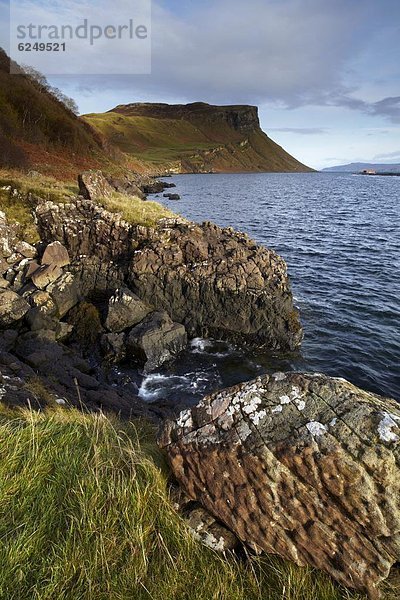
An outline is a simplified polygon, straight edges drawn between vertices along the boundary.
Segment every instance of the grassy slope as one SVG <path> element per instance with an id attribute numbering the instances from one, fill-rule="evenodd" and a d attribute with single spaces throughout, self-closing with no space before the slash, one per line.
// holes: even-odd
<path id="1" fill-rule="evenodd" d="M 21 227 L 21 237 L 26 241 L 32 243 L 40 241 L 34 221 L 34 210 L 37 204 L 37 198 L 59 203 L 69 202 L 75 198 L 79 192 L 77 184 L 73 180 L 65 181 L 59 181 L 52 177 L 39 176 L 31 177 L 21 171 L 0 168 L 0 210 L 4 212 L 11 223 L 18 223 Z M 176 218 L 177 216 L 159 203 L 151 201 L 143 201 L 138 198 L 115 192 L 111 198 L 105 198 L 98 203 L 111 212 L 120 213 L 126 221 L 130 223 L 153 227 L 163 218 Z M 19 193 L 15 195 L 12 191 L 17 189 Z"/>
<path id="2" fill-rule="evenodd" d="M 307 169 L 287 153 L 260 130 L 249 133 L 240 133 L 224 123 L 218 124 L 208 124 L 200 118 L 191 122 L 183 119 L 155 118 L 147 116 L 134 116 L 113 112 L 86 115 L 84 118 L 107 139 L 122 151 L 135 159 L 139 158 L 159 169 L 173 168 L 180 161 L 184 162 L 183 171 L 197 170 L 196 168 L 223 172 L 246 171 L 303 171 Z"/>
<path id="3" fill-rule="evenodd" d="M 45 414 L 26 411 L 11 412 L 0 404 L 0 582 L 0 600 L 279 600 L 335 600 L 361 597 L 335 587 L 327 577 L 310 569 L 299 569 L 274 557 L 256 558 L 240 561 L 231 556 L 223 559 L 193 540 L 184 523 L 175 513 L 168 496 L 168 471 L 154 441 L 154 432 L 145 424 L 132 425 L 98 415 L 84 415 L 74 410 L 56 408 Z M 395 591 L 386 598 L 397 598 Z"/>

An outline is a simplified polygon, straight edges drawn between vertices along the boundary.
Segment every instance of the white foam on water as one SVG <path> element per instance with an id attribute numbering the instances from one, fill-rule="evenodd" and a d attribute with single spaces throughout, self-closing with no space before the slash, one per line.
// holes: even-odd
<path id="1" fill-rule="evenodd" d="M 182 375 L 154 373 L 147 376 L 143 379 L 138 392 L 138 396 L 146 402 L 151 403 L 161 399 L 165 399 L 173 393 L 179 394 L 186 393 L 190 396 L 195 393 L 206 393 L 208 387 L 213 378 L 204 371 L 194 371 Z"/>
<path id="2" fill-rule="evenodd" d="M 203 354 L 210 355 L 221 358 L 229 356 L 233 349 L 226 343 L 222 341 L 211 339 L 213 338 L 195 338 L 191 340 L 190 345 L 191 352 L 195 354 Z M 226 350 L 217 349 L 221 346 L 225 346 Z"/>

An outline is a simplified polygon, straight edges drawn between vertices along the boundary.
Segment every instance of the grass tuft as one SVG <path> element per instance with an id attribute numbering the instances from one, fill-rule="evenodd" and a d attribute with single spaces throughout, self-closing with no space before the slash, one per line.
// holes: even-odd
<path id="1" fill-rule="evenodd" d="M 111 198 L 105 198 L 100 202 L 102 206 L 111 212 L 121 214 L 124 219 L 130 223 L 150 227 L 154 227 L 163 219 L 178 219 L 177 215 L 162 205 L 154 201 L 144 201 L 137 197 L 129 196 L 118 192 L 114 192 Z"/>
<path id="2" fill-rule="evenodd" d="M 154 442 L 154 434 L 149 425 L 126 423 L 98 414 L 86 415 L 71 409 L 52 409 L 46 414 L 24 410 L 12 411 L 0 406 L 0 600 L 164 600 L 332 600 L 361 598 L 334 585 L 328 577 L 309 569 L 299 569 L 274 557 L 254 558 L 240 561 L 231 556 L 221 557 L 194 541 L 180 517 L 173 510 L 168 495 L 168 470 Z"/>

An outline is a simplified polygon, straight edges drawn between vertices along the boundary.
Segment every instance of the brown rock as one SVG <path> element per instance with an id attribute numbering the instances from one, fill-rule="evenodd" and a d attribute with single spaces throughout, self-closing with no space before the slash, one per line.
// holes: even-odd
<path id="1" fill-rule="evenodd" d="M 66 266 L 70 264 L 70 258 L 67 249 L 60 242 L 56 241 L 47 246 L 42 258 L 42 264 L 55 266 L 62 267 Z"/>
<path id="2" fill-rule="evenodd" d="M 48 265 L 44 264 L 38 269 L 33 272 L 31 276 L 32 282 L 40 289 L 44 289 L 50 284 L 54 282 L 62 276 L 63 272 L 59 266 L 55 265 Z"/>
<path id="3" fill-rule="evenodd" d="M 112 197 L 113 189 L 100 170 L 94 170 L 85 172 L 78 176 L 79 191 L 81 196 L 82 196 L 86 199 L 94 201 L 104 198 Z"/>
<path id="4" fill-rule="evenodd" d="M 398 403 L 363 391 L 345 381 L 315 374 L 278 373 L 207 396 L 194 409 L 183 412 L 177 420 L 166 422 L 158 442 L 166 449 L 173 472 L 187 494 L 210 512 L 253 549 L 279 555 L 301 566 L 311 565 L 327 572 L 341 584 L 368 592 L 371 598 L 379 598 L 377 584 L 388 576 L 391 566 L 400 559 L 400 409 Z"/>
<path id="5" fill-rule="evenodd" d="M 40 268 L 40 266 L 38 262 L 34 260 L 33 260 L 28 263 L 25 274 L 25 278 L 26 280 L 31 279 L 33 274 Z"/>

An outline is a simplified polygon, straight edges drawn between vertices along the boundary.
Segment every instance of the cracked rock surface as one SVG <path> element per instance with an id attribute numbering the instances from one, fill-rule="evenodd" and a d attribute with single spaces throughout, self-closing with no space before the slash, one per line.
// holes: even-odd
<path id="1" fill-rule="evenodd" d="M 104 263 L 118 270 L 125 284 L 144 302 L 152 305 L 157 311 L 167 311 L 173 321 L 183 324 L 191 337 L 210 337 L 277 350 L 294 350 L 300 345 L 303 334 L 298 311 L 294 305 L 285 261 L 273 251 L 259 246 L 245 235 L 230 228 L 223 229 L 211 223 L 199 225 L 181 220 L 165 221 L 154 229 L 137 225 L 130 225 L 119 216 L 111 213 L 88 200 L 78 199 L 72 203 L 61 205 L 45 202 L 37 208 L 36 213 L 40 233 L 45 242 L 59 241 L 67 248 L 71 257 L 76 260 L 84 256 L 95 256 Z"/>
<path id="2" fill-rule="evenodd" d="M 301 566 L 310 565 L 326 571 L 341 584 L 367 592 L 371 598 L 379 598 L 378 584 L 387 577 L 392 565 L 400 560 L 400 408 L 397 402 L 365 392 L 345 381 L 318 374 L 277 373 L 207 396 L 193 409 L 182 412 L 178 418 L 165 423 L 159 437 L 159 445 L 166 449 L 173 472 L 185 492 L 234 532 L 240 540 L 256 550 L 277 554 Z"/>

